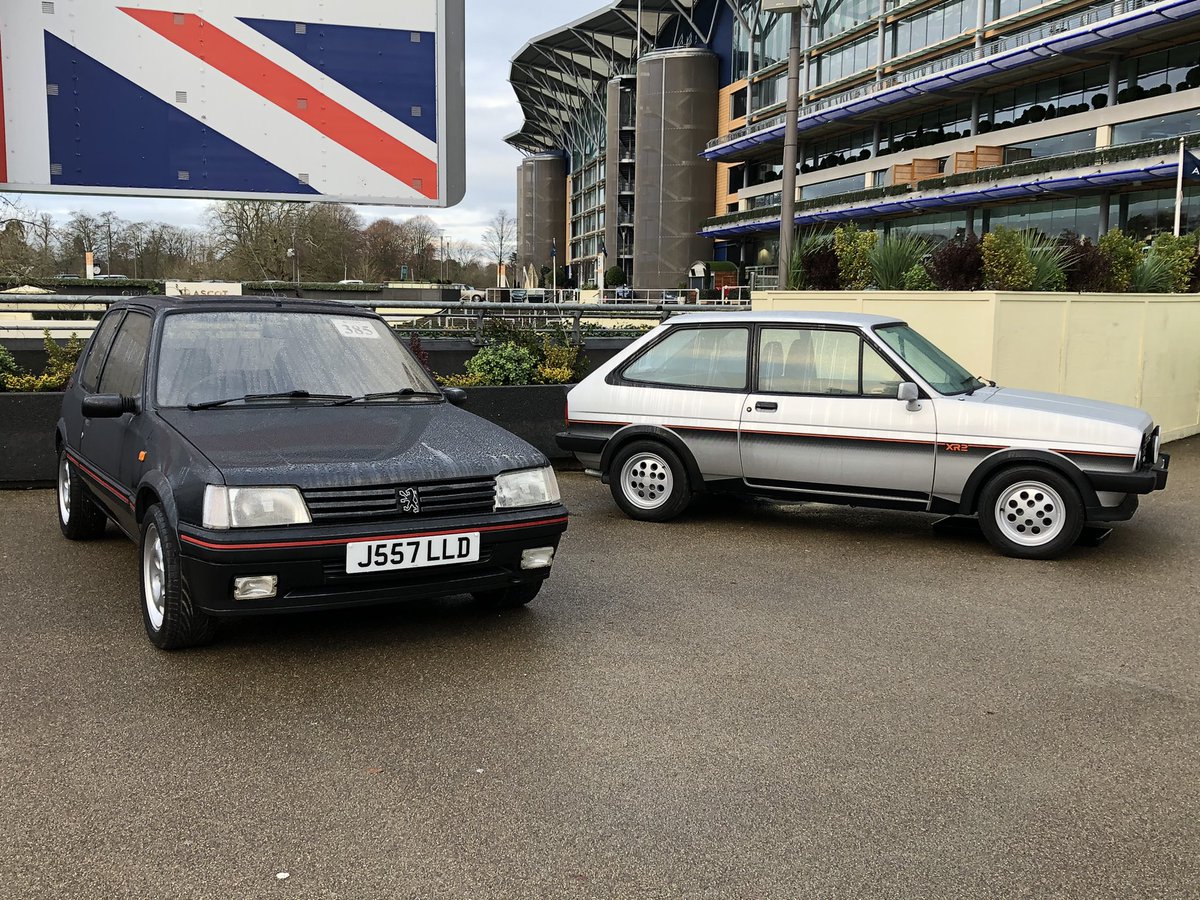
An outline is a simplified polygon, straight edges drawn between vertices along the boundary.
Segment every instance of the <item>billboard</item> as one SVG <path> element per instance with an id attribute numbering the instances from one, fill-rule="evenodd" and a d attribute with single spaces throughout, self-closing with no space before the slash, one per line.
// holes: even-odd
<path id="1" fill-rule="evenodd" d="M 168 8 L 159 0 L 3 0 L 0 16 L 0 190 L 225 199 L 317 200 L 436 207 L 457 204 L 465 189 L 463 0 L 174 0 Z"/>

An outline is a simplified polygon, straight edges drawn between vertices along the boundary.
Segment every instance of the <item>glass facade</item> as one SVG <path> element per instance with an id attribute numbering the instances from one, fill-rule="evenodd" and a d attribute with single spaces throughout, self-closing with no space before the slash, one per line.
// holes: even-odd
<path id="1" fill-rule="evenodd" d="M 1112 130 L 1112 144 L 1123 144 L 1168 138 L 1200 130 L 1200 109 L 1192 109 L 1162 116 L 1140 119 L 1116 125 Z"/>

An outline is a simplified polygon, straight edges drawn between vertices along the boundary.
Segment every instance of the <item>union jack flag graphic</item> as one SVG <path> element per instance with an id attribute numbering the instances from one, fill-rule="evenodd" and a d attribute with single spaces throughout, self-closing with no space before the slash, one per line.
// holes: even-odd
<path id="1" fill-rule="evenodd" d="M 457 5 L 460 20 L 462 0 L 171 0 L 173 7 L 158 0 L 4 0 L 0 16 L 0 183 L 15 189 L 130 194 L 349 200 L 414 205 L 447 204 L 446 7 Z"/>

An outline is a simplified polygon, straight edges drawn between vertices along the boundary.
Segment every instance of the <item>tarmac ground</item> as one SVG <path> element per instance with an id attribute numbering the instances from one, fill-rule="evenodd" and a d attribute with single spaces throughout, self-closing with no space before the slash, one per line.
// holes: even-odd
<path id="1" fill-rule="evenodd" d="M 1079 547 L 1057 563 L 1022 562 L 997 556 L 979 536 L 935 533 L 926 515 L 705 498 L 679 522 L 654 526 L 625 519 L 601 483 L 578 472 L 560 477 L 572 519 L 550 581 L 529 609 L 494 614 L 460 598 L 351 611 L 232 621 L 212 647 L 169 655 L 155 650 L 141 633 L 135 547 L 114 531 L 97 543 L 71 544 L 58 534 L 51 491 L 0 492 L 0 793 L 0 898 L 587 898 L 1198 897 L 1200 886 L 1200 437 L 1173 444 L 1171 482 L 1100 547 Z"/>

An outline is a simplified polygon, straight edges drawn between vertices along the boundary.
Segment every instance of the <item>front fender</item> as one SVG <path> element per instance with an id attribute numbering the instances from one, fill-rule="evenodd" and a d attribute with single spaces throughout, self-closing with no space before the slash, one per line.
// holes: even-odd
<path id="1" fill-rule="evenodd" d="M 986 458 L 975 468 L 965 485 L 961 496 L 959 512 L 966 515 L 977 513 L 978 497 L 984 485 L 995 473 L 1014 466 L 1035 464 L 1048 467 L 1067 477 L 1076 488 L 1086 509 L 1095 509 L 1101 506 L 1095 490 L 1084 474 L 1072 461 L 1061 455 L 1048 451 L 1033 449 L 1009 449 L 996 452 Z"/>

